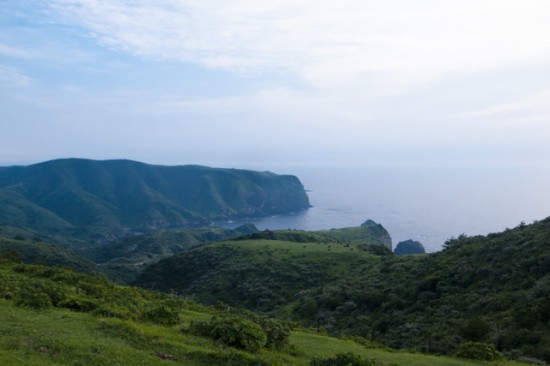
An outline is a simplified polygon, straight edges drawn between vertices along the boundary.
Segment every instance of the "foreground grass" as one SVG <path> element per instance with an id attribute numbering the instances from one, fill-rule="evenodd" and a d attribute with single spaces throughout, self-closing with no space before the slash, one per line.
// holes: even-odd
<path id="1" fill-rule="evenodd" d="M 97 317 L 89 314 L 79 313 L 64 309 L 50 309 L 39 311 L 16 307 L 9 301 L 0 300 L 0 364 L 6 366 L 35 365 L 154 365 L 180 364 L 191 365 L 308 365 L 310 360 L 315 357 L 327 357 L 340 352 L 351 352 L 375 359 L 382 365 L 410 366 L 421 365 L 462 366 L 479 365 L 483 363 L 450 358 L 366 348 L 358 343 L 305 332 L 293 332 L 290 338 L 291 347 L 283 351 L 263 350 L 258 354 L 251 354 L 218 345 L 208 339 L 187 334 L 181 330 L 189 321 L 205 317 L 201 313 L 190 311 L 182 311 L 180 324 L 170 327 L 117 319 Z M 519 365 L 511 362 L 486 363 L 496 365 Z"/>

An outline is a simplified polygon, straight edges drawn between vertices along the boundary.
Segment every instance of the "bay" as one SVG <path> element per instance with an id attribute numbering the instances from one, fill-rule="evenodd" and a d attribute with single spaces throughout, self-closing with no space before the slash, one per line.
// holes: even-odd
<path id="1" fill-rule="evenodd" d="M 317 230 L 356 226 L 370 218 L 383 225 L 389 232 L 395 245 L 401 240 L 412 239 L 422 242 L 429 252 L 439 251 L 446 240 L 461 235 L 484 235 L 545 218 L 550 215 L 550 171 L 537 167 L 421 167 L 377 167 L 341 165 L 315 165 L 298 164 L 273 166 L 273 171 L 280 174 L 292 174 L 299 177 L 307 191 L 313 208 L 292 214 L 246 220 L 215 223 L 228 227 L 234 227 L 246 222 L 254 223 L 260 230 L 269 229 L 273 230 L 284 229 Z"/>

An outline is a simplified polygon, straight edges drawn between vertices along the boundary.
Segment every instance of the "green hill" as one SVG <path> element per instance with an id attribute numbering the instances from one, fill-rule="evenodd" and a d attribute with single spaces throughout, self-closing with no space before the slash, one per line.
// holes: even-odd
<path id="1" fill-rule="evenodd" d="M 377 261 L 377 257 L 371 254 L 370 246 L 379 248 L 382 254 L 392 254 L 384 245 L 387 233 L 380 224 L 353 228 L 335 229 L 327 231 L 308 232 L 295 230 L 264 231 L 242 236 L 237 239 L 196 247 L 147 267 L 136 283 L 145 288 L 155 288 L 166 291 L 175 291 L 181 294 L 193 296 L 202 302 L 211 304 L 221 300 L 233 306 L 243 306 L 255 310 L 269 311 L 292 301 L 303 290 L 318 287 L 349 275 L 347 266 L 358 260 Z"/>
<path id="2" fill-rule="evenodd" d="M 233 306 L 241 306 L 324 328 L 332 334 L 356 335 L 379 340 L 396 348 L 413 348 L 432 353 L 453 353 L 462 341 L 479 341 L 491 343 L 511 357 L 529 356 L 550 361 L 550 218 L 487 236 L 461 237 L 447 242 L 445 250 L 437 253 L 413 256 L 373 255 L 358 244 L 317 240 L 320 233 L 311 234 L 308 241 L 288 241 L 288 235 L 282 235 L 287 241 L 266 238 L 229 241 L 201 246 L 162 261 L 146 269 L 138 281 L 140 286 L 178 292 L 208 304 L 221 300 Z"/>
<path id="3" fill-rule="evenodd" d="M 149 265 L 198 245 L 237 237 L 257 231 L 256 226 L 248 224 L 234 229 L 228 229 L 216 227 L 207 227 L 189 228 L 161 231 L 156 231 L 146 234 L 128 237 L 99 246 L 82 248 L 77 252 L 82 256 L 96 262 L 103 273 L 113 280 L 119 283 L 129 283 L 134 281 L 145 268 Z"/>
<path id="4" fill-rule="evenodd" d="M 0 226 L 22 227 L 53 234 L 91 238 L 98 240 L 129 231 L 144 231 L 188 225 L 209 224 L 211 220 L 218 219 L 259 216 L 288 213 L 310 208 L 307 194 L 297 177 L 287 175 L 232 169 L 220 169 L 197 166 L 155 166 L 127 160 L 98 161 L 79 159 L 63 159 L 22 167 L 0 167 Z"/>
<path id="5" fill-rule="evenodd" d="M 331 360 L 347 360 L 345 365 L 392 366 L 459 366 L 488 365 L 515 366 L 520 364 L 508 361 L 486 362 L 394 351 L 375 343 L 364 340 L 336 339 L 287 323 L 248 312 L 201 306 L 176 296 L 116 285 L 99 276 L 79 274 L 66 269 L 13 263 L 0 256 L 0 364 L 7 366 L 32 365 L 164 365 L 168 364 L 248 366 L 257 365 L 332 365 Z"/>
<path id="6" fill-rule="evenodd" d="M 14 259 L 27 263 L 40 264 L 54 266 L 64 266 L 80 272 L 95 273 L 100 271 L 96 264 L 63 247 L 43 241 L 39 237 L 32 241 L 26 240 L 22 240 L 19 236 L 17 240 L 0 237 L 0 255 L 6 256 L 10 256 Z"/>

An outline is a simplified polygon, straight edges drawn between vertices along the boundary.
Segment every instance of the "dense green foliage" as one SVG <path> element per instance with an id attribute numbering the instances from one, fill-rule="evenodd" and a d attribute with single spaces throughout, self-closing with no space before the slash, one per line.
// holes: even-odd
<path id="1" fill-rule="evenodd" d="M 438 366 L 472 366 L 477 363 L 455 359 L 404 353 L 398 353 L 369 348 L 349 340 L 341 340 L 304 331 L 284 332 L 287 343 L 283 348 L 268 347 L 270 329 L 274 329 L 273 324 L 284 327 L 284 323 L 245 311 L 229 309 L 221 303 L 215 308 L 207 308 L 172 295 L 115 285 L 101 276 L 81 274 L 68 269 L 16 263 L 5 257 L 0 257 L 0 364 L 7 366 L 32 365 L 163 365 L 174 362 L 197 366 L 206 365 L 263 366 L 278 365 L 309 365 L 312 359 L 325 359 L 341 354 L 353 354 L 355 358 L 375 359 L 378 366 L 419 366 L 428 364 Z M 189 334 L 193 324 L 206 324 L 212 328 L 222 327 L 205 336 Z"/>
<path id="2" fill-rule="evenodd" d="M 0 226 L 28 228 L 58 236 L 75 236 L 95 241 L 110 240 L 113 234 L 121 235 L 129 231 L 140 231 L 186 225 L 207 224 L 214 219 L 287 213 L 307 209 L 309 205 L 308 197 L 300 181 L 293 176 L 233 169 L 217 169 L 198 166 L 156 166 L 125 160 L 98 161 L 79 159 L 62 159 L 24 167 L 0 167 Z"/>
<path id="3" fill-rule="evenodd" d="M 220 342 L 225 345 L 241 349 L 250 352 L 257 352 L 266 345 L 267 339 L 266 334 L 259 325 L 249 320 L 230 316 L 214 317 L 207 321 L 195 321 L 190 324 L 190 332 L 197 335 L 211 338 L 216 341 Z"/>
<path id="4" fill-rule="evenodd" d="M 56 265 L 68 267 L 81 272 L 87 272 L 91 273 L 100 271 L 96 264 L 59 245 L 55 245 L 43 240 L 39 237 L 36 237 L 32 240 L 24 240 L 22 236 L 17 236 L 17 239 L 11 239 L 0 237 L 0 255 L 6 256 L 10 253 L 16 259 L 26 263 L 32 263 L 50 265 Z"/>
<path id="5" fill-rule="evenodd" d="M 129 283 L 135 280 L 145 267 L 162 259 L 184 251 L 194 246 L 236 237 L 258 231 L 253 225 L 243 225 L 233 230 L 216 227 L 201 227 L 159 231 L 129 237 L 99 246 L 81 249 L 78 253 L 98 263 L 102 272 L 112 279 L 119 283 Z"/>
<path id="6" fill-rule="evenodd" d="M 297 178 L 264 173 L 197 167 L 153 167 L 129 161 L 96 162 L 71 159 L 23 167 L 0 168 L 0 364 L 112 364 L 134 364 L 184 360 L 190 364 L 265 365 L 292 364 L 332 364 L 423 365 L 427 364 L 464 365 L 473 363 L 450 358 L 443 360 L 410 354 L 402 357 L 389 352 L 388 348 L 452 355 L 483 362 L 490 360 L 504 364 L 502 356 L 542 364 L 550 359 L 550 219 L 485 236 L 465 237 L 448 240 L 442 252 L 416 256 L 393 256 L 388 231 L 369 219 L 360 227 L 308 232 L 292 230 L 258 232 L 251 226 L 230 230 L 212 227 L 174 228 L 179 225 L 209 222 L 211 218 L 289 212 L 293 194 L 300 205 L 308 200 Z M 52 318 L 86 337 L 89 346 L 86 350 L 55 324 Z M 143 271 L 136 283 L 145 289 L 162 290 L 169 294 L 116 285 L 96 273 L 103 273 L 120 282 L 130 282 Z M 34 318 L 51 327 L 46 331 L 31 330 Z M 304 332 L 292 331 L 298 324 L 308 327 Z M 62 265 L 91 276 L 51 265 Z M 339 341 L 320 334 L 342 336 Z M 98 334 L 110 341 L 96 341 Z M 128 356 L 128 352 L 140 353 L 139 357 Z M 198 306 L 195 301 L 215 307 Z M 27 334 L 19 332 L 18 323 Z"/>
<path id="7" fill-rule="evenodd" d="M 65 266 L 80 272 L 97 273 L 102 273 L 118 283 L 128 283 L 136 279 L 143 269 L 148 265 L 197 245 L 245 235 L 258 231 L 253 225 L 246 224 L 232 230 L 210 226 L 158 231 L 146 234 L 136 235 L 92 247 L 85 246 L 80 248 L 75 252 L 58 243 L 51 237 L 36 234 L 32 234 L 32 240 L 27 240 L 28 233 L 16 232 L 13 239 L 4 238 L 0 236 L 0 255 L 10 255 L 15 259 L 27 263 Z"/>
<path id="8" fill-rule="evenodd" d="M 415 349 L 427 352 L 454 354 L 461 342 L 472 341 L 490 343 L 510 357 L 532 357 L 550 361 L 550 218 L 530 225 L 522 225 L 502 233 L 471 237 L 462 236 L 448 241 L 444 251 L 422 256 L 377 256 L 361 249 L 360 245 L 346 243 L 285 241 L 264 239 L 229 241 L 202 246 L 160 262 L 144 271 L 139 283 L 143 286 L 176 291 L 206 303 L 213 303 L 220 299 L 233 306 L 241 306 L 302 322 L 308 326 L 323 328 L 333 334 L 357 335 L 380 341 L 396 348 Z M 288 233 L 278 234 L 274 232 L 273 237 L 288 237 Z"/>
<path id="9" fill-rule="evenodd" d="M 457 357 L 477 360 L 486 361 L 495 361 L 500 360 L 504 358 L 502 354 L 498 351 L 496 349 L 494 345 L 485 343 L 469 341 L 461 344 L 458 349 L 456 355 Z"/>
<path id="10" fill-rule="evenodd" d="M 375 360 L 362 357 L 358 355 L 351 353 L 339 353 L 332 357 L 321 359 L 315 359 L 310 362 L 310 366 L 376 366 Z"/>
<path id="11" fill-rule="evenodd" d="M 148 267 L 143 273 L 137 283 L 144 288 L 153 288 L 168 291 L 175 291 L 182 295 L 193 296 L 204 303 L 213 304 L 220 300 L 232 306 L 242 306 L 257 310 L 269 310 L 286 304 L 296 298 L 305 288 L 314 288 L 336 280 L 347 273 L 347 264 L 362 259 L 368 262 L 377 260 L 366 252 L 351 245 L 332 243 L 302 243 L 272 240 L 240 240 L 223 242 L 197 247 Z"/>

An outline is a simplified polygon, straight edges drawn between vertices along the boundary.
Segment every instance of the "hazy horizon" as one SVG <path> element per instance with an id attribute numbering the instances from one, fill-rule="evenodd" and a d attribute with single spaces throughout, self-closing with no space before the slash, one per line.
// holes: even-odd
<path id="1" fill-rule="evenodd" d="M 292 1 L 280 0 L 258 3 L 242 0 L 225 3 L 181 0 L 135 1 L 50 0 L 41 2 L 25 0 L 0 3 L 0 108 L 0 165 L 28 164 L 57 158 L 76 157 L 95 159 L 125 158 L 156 164 L 198 164 L 229 167 L 266 166 L 266 170 L 278 164 L 355 164 L 363 166 L 547 166 L 550 162 L 550 42 L 550 4 L 546 1 L 414 1 Z"/>

